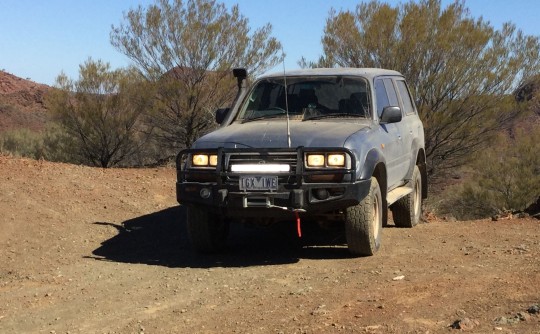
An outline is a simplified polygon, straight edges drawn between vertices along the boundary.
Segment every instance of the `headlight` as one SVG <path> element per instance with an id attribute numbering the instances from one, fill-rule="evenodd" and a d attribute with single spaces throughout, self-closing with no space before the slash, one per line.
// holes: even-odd
<path id="1" fill-rule="evenodd" d="M 201 154 L 193 154 L 192 157 L 192 166 L 195 167 L 213 167 L 217 166 L 217 155 Z"/>
<path id="2" fill-rule="evenodd" d="M 192 162 L 193 166 L 197 166 L 201 167 L 204 166 L 208 166 L 209 157 L 205 154 L 194 154 L 192 158 Z"/>
<path id="3" fill-rule="evenodd" d="M 311 168 L 326 168 L 324 167 L 333 168 L 342 168 L 346 167 L 347 160 L 345 153 L 307 153 L 305 159 L 306 163 L 306 167 Z"/>
<path id="4" fill-rule="evenodd" d="M 327 157 L 327 162 L 328 166 L 335 167 L 344 167 L 345 165 L 345 155 L 343 154 L 329 154 Z"/>
<path id="5" fill-rule="evenodd" d="M 307 157 L 307 166 L 310 167 L 324 167 L 325 163 L 325 159 L 324 155 L 320 154 L 308 154 Z"/>

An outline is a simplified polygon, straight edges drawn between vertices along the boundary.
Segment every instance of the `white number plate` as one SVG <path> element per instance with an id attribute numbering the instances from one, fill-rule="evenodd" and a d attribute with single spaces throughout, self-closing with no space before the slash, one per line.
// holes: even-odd
<path id="1" fill-rule="evenodd" d="M 268 191 L 269 190 L 274 191 L 278 189 L 278 176 L 240 176 L 239 182 L 239 186 L 240 190 L 249 191 L 260 191 L 264 190 Z"/>

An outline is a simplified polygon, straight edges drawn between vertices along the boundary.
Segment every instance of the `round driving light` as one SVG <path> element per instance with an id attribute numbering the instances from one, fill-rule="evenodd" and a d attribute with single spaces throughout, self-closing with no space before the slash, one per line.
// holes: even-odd
<path id="1" fill-rule="evenodd" d="M 314 193 L 314 196 L 319 200 L 324 200 L 328 199 L 329 195 L 329 192 L 325 189 L 316 189 Z"/>
<path id="2" fill-rule="evenodd" d="M 200 194 L 201 198 L 206 199 L 208 199 L 210 197 L 211 193 L 210 189 L 206 188 L 203 188 L 200 190 Z"/>

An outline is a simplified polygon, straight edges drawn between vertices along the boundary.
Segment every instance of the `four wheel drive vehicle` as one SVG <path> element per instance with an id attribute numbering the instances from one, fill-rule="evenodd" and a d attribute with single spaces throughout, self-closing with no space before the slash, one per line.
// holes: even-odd
<path id="1" fill-rule="evenodd" d="M 248 89 L 245 83 L 246 71 L 240 68 L 234 71 L 238 81 L 239 93 L 232 108 L 218 110 L 216 120 L 222 127 L 197 140 L 190 149 L 181 151 L 177 158 L 177 201 L 187 206 L 187 227 L 193 246 L 200 252 L 212 252 L 223 248 L 230 221 L 265 224 L 286 219 L 300 223 L 300 218 L 325 223 L 344 224 L 348 248 L 353 255 L 372 255 L 380 248 L 382 228 L 386 224 L 388 208 L 392 210 L 394 223 L 399 227 L 412 227 L 418 223 L 421 215 L 422 201 L 427 195 L 427 185 L 423 127 L 404 78 L 399 72 L 380 69 L 341 68 L 337 69 L 313 69 L 263 76 Z"/>

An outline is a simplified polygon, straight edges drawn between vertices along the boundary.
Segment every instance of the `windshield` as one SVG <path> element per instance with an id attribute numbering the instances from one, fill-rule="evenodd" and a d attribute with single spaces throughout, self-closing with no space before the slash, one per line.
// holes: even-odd
<path id="1" fill-rule="evenodd" d="M 244 122 L 261 119 L 285 117 L 287 108 L 291 119 L 299 119 L 303 120 L 318 119 L 329 117 L 370 117 L 370 108 L 369 97 L 366 80 L 358 77 L 330 76 L 313 76 L 309 77 L 286 77 L 287 91 L 285 95 L 285 86 L 283 78 L 269 78 L 259 81 L 252 89 L 243 102 L 237 120 Z"/>

